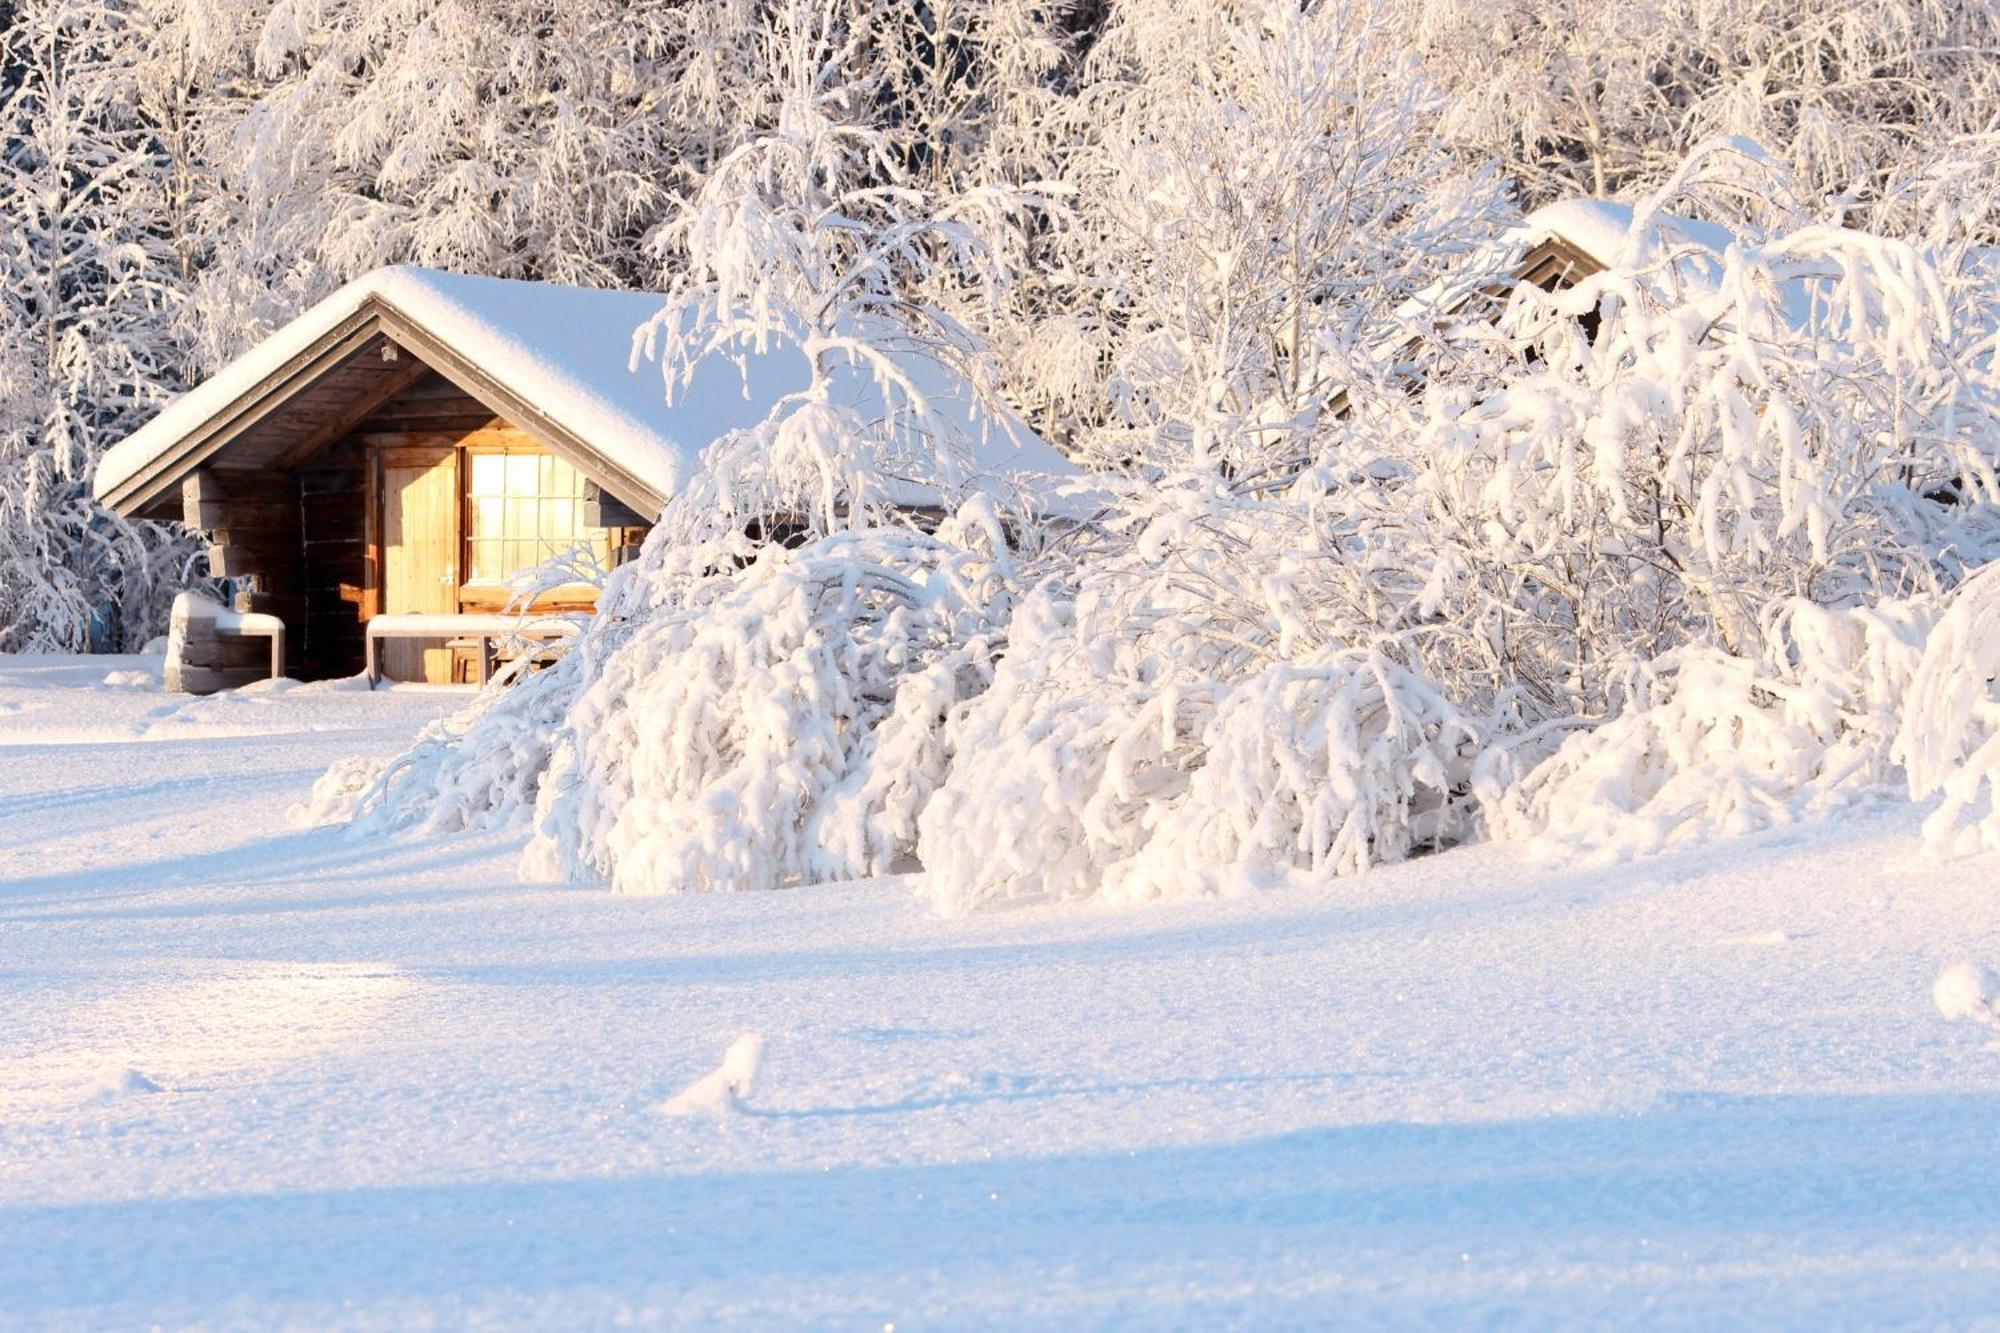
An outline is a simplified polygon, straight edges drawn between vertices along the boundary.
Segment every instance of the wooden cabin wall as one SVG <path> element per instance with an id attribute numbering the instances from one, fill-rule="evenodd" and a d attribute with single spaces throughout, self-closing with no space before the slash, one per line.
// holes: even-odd
<path id="1" fill-rule="evenodd" d="M 210 534 L 210 571 L 218 577 L 251 581 L 236 599 L 237 609 L 269 612 L 286 620 L 287 673 L 304 680 L 352 675 L 363 669 L 365 620 L 380 610 L 379 460 L 383 450 L 481 445 L 539 449 L 537 443 L 435 372 L 425 374 L 354 423 L 347 432 L 290 470 L 208 467 L 191 474 L 182 488 L 185 523 Z M 617 524 L 613 543 L 620 558 L 636 551 L 648 528 L 619 522 L 637 517 L 607 497 L 592 495 L 589 512 Z"/>
<path id="2" fill-rule="evenodd" d="M 331 678 L 355 674 L 364 668 L 364 590 L 368 584 L 365 543 L 367 459 L 360 445 L 350 438 L 339 441 L 308 460 L 298 473 L 301 521 L 304 662 L 309 678 Z"/>
<path id="3" fill-rule="evenodd" d="M 488 407 L 434 371 L 379 406 L 353 430 L 354 435 L 372 443 L 379 437 L 447 434 L 455 438 L 492 424 L 511 431 Z M 420 443 L 435 442 L 427 438 Z"/>
<path id="4" fill-rule="evenodd" d="M 432 372 L 387 401 L 356 426 L 351 439 L 373 456 L 386 449 L 450 446 L 514 448 L 543 453 L 543 446 L 442 376 Z M 616 564 L 636 554 L 650 528 L 650 523 L 609 497 L 598 497 L 594 485 L 585 509 L 592 520 L 613 530 L 612 547 Z M 378 587 L 379 552 L 371 549 L 370 589 Z M 376 497 L 370 496 L 371 515 L 376 513 Z M 371 484 L 376 473 L 370 465 Z"/>
<path id="5" fill-rule="evenodd" d="M 299 542 L 299 500 L 293 475 L 282 471 L 215 468 L 202 468 L 185 479 L 182 489 L 184 523 L 209 534 L 209 570 L 215 577 L 253 581 L 248 592 L 238 596 L 236 609 L 278 615 L 290 626 L 302 623 L 305 602 L 302 593 L 302 552 Z M 298 676 L 307 669 L 303 646 L 295 634 L 287 638 L 286 673 Z"/>
<path id="6" fill-rule="evenodd" d="M 356 427 L 353 438 L 368 459 L 369 589 L 372 609 L 382 609 L 386 571 L 381 534 L 373 529 L 384 517 L 382 494 L 383 467 L 391 458 L 406 463 L 414 456 L 473 445 L 539 450 L 541 446 L 439 374 L 430 373 L 382 405 Z M 462 504 L 463 464 L 449 520 L 459 540 L 459 551 L 451 558 L 460 582 L 464 580 L 463 515 L 456 508 Z"/>

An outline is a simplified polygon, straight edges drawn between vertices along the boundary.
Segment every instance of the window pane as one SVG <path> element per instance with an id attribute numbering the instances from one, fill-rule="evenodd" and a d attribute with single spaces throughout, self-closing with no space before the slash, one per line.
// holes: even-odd
<path id="1" fill-rule="evenodd" d="M 474 581 L 488 581 L 502 579 L 506 574 L 501 557 L 500 544 L 495 541 L 473 541 L 470 546 L 470 579 Z"/>
<path id="2" fill-rule="evenodd" d="M 582 548 L 604 563 L 610 561 L 614 532 L 587 524 L 582 499 L 588 484 L 581 472 L 551 453 L 513 453 L 469 453 L 467 467 L 468 578 L 485 581 L 508 580 L 547 561 Z"/>
<path id="3" fill-rule="evenodd" d="M 472 454 L 470 458 L 471 466 L 470 493 L 479 496 L 495 496 L 503 494 L 505 489 L 505 459 L 503 455 L 489 454 Z"/>
<path id="4" fill-rule="evenodd" d="M 486 537 L 496 537 L 504 535 L 504 500 L 489 495 L 475 495 L 471 510 L 471 531 L 469 535 L 475 539 Z"/>

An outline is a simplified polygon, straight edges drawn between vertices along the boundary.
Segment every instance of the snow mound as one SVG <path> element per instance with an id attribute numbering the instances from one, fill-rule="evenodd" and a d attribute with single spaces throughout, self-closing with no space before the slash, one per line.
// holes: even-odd
<path id="1" fill-rule="evenodd" d="M 1950 1021 L 1969 1020 L 2000 1029 L 2000 977 L 1981 965 L 1966 960 L 1945 968 L 1935 981 L 1932 992 L 1933 999 L 1940 1013 Z"/>
<path id="2" fill-rule="evenodd" d="M 165 1088 L 138 1070 L 130 1067 L 103 1077 L 92 1090 L 88 1098 L 88 1104 L 100 1106 L 116 1104 L 133 1098 L 162 1092 Z"/>
<path id="3" fill-rule="evenodd" d="M 1738 836 L 1826 816 L 1899 785 L 1893 753 L 1901 724 L 1901 708 L 1935 610 L 1925 604 L 1888 602 L 1839 612 L 1796 602 L 1781 609 L 1767 633 L 1769 656 L 1755 659 L 1697 646 L 1670 653 L 1651 664 L 1650 678 L 1632 692 L 1622 713 L 1595 728 L 1573 734 L 1548 758 L 1514 781 L 1497 762 L 1486 774 L 1486 814 L 1499 837 L 1528 837 L 1542 855 L 1606 864 L 1717 836 Z"/>
<path id="4" fill-rule="evenodd" d="M 389 767 L 389 761 L 372 757 L 352 757 L 335 762 L 315 781 L 306 799 L 291 806 L 287 812 L 292 827 L 305 828 L 349 822 L 360 811 L 364 799 Z"/>
<path id="5" fill-rule="evenodd" d="M 749 1032 L 738 1036 L 728 1048 L 719 1066 L 658 1106 L 659 1114 L 675 1117 L 713 1116 L 724 1117 L 735 1113 L 752 1091 L 761 1064 L 764 1040 L 761 1034 Z"/>

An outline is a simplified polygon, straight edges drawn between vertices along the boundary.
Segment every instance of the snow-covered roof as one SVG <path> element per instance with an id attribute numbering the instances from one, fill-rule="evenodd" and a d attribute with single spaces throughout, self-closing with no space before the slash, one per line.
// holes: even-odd
<path id="1" fill-rule="evenodd" d="M 670 402 L 660 366 L 633 355 L 635 330 L 661 313 L 664 298 L 652 293 L 587 289 L 398 266 L 378 269 L 344 286 L 170 404 L 145 426 L 107 452 L 94 475 L 95 494 L 107 499 L 172 453 L 190 436 L 374 304 L 442 346 L 652 493 L 621 497 L 636 503 L 662 502 L 683 488 L 707 445 L 733 429 L 757 425 L 783 396 L 808 386 L 811 368 L 796 345 L 774 342 L 768 351 L 749 356 L 745 371 L 720 356 L 703 363 Z M 902 368 L 936 409 L 963 415 L 974 476 L 1074 475 L 1076 468 L 1017 419 L 982 409 L 971 386 L 936 359 L 911 356 Z M 833 398 L 867 415 L 882 415 L 881 392 L 870 376 L 852 372 L 834 375 Z M 921 504 L 926 497 L 914 493 L 897 499 Z"/>
<path id="2" fill-rule="evenodd" d="M 1740 240 L 1730 229 L 1719 224 L 1659 211 L 1650 212 L 1643 228 L 1632 205 L 1599 198 L 1580 197 L 1558 201 L 1531 212 L 1517 238 L 1523 249 L 1548 238 L 1558 238 L 1606 269 L 1631 261 L 1641 240 L 1655 242 L 1671 259 L 1665 268 L 1675 289 L 1671 296 L 1706 295 L 1718 291 L 1723 284 L 1726 252 Z M 1779 315 L 1794 328 L 1805 328 L 1810 320 L 1814 293 L 1811 282 L 1799 277 L 1778 284 Z"/>
<path id="3" fill-rule="evenodd" d="M 1581 197 L 1559 201 L 1530 212 L 1521 223 L 1504 229 L 1480 247 L 1456 271 L 1430 284 L 1399 305 L 1395 313 L 1396 334 L 1376 351 L 1378 361 L 1393 361 L 1406 351 L 1406 328 L 1458 315 L 1475 295 L 1504 296 L 1504 290 L 1494 285 L 1493 275 L 1510 269 L 1516 280 L 1530 280 L 1536 259 L 1549 242 L 1559 242 L 1570 255 L 1579 257 L 1590 266 L 1579 271 L 1572 263 L 1557 267 L 1570 282 L 1616 265 L 1631 251 L 1634 212 L 1631 206 L 1604 199 Z M 1686 249 L 1687 241 L 1716 257 L 1712 266 L 1703 254 L 1690 257 L 1711 288 L 1719 277 L 1721 255 L 1734 239 L 1724 228 L 1664 214 L 1654 214 L 1654 223 L 1665 231 L 1661 239 L 1683 243 L 1673 248 Z"/>
<path id="4" fill-rule="evenodd" d="M 1526 219 L 1526 232 L 1535 238 L 1557 236 L 1607 268 L 1617 264 L 1633 239 L 1635 212 L 1631 205 L 1600 198 L 1580 197 L 1557 201 L 1531 212 Z M 1715 224 L 1664 213 L 1653 213 L 1652 223 L 1673 238 L 1692 243 L 1720 258 L 1736 238 L 1728 229 Z"/>

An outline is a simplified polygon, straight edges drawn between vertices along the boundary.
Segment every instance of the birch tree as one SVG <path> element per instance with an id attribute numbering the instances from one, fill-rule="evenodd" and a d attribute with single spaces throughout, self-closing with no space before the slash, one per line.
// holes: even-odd
<path id="1" fill-rule="evenodd" d="M 156 630 L 166 598 L 182 574 L 183 546 L 164 528 L 120 519 L 90 499 L 91 472 L 104 450 L 142 422 L 179 384 L 178 351 L 169 331 L 179 300 L 161 230 L 163 169 L 153 136 L 137 112 L 132 59 L 138 47 L 129 10 L 95 0 L 23 0 L 0 42 L 15 80 L 0 110 L 0 212 L 11 224 L 0 236 L 0 650 L 132 649 Z"/>

